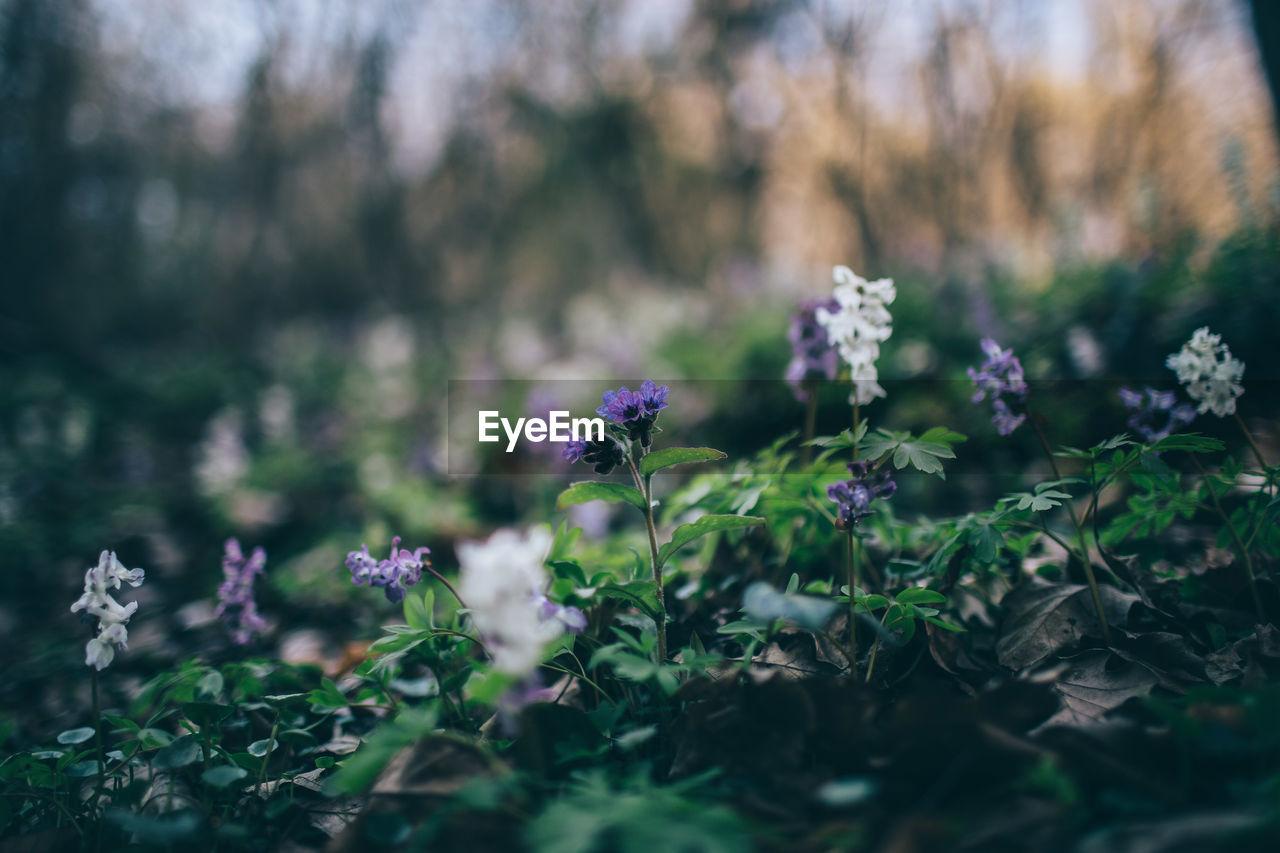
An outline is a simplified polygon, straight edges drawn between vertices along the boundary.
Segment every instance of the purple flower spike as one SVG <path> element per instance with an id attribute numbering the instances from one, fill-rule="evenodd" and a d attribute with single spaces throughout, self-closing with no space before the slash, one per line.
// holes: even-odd
<path id="1" fill-rule="evenodd" d="M 1021 363 L 1011 350 L 1003 350 L 992 338 L 983 338 L 981 346 L 988 359 L 978 368 L 968 367 L 968 374 L 975 384 L 977 390 L 971 400 L 976 404 L 990 396 L 994 412 L 992 422 L 1000 435 L 1007 436 L 1026 420 L 1023 410 L 1028 390 Z"/>
<path id="2" fill-rule="evenodd" d="M 651 380 L 645 380 L 639 391 L 631 391 L 625 385 L 617 391 L 607 390 L 602 396 L 602 405 L 595 410 L 597 414 L 627 428 L 629 438 L 640 441 L 643 447 L 650 447 L 651 437 L 658 414 L 669 405 L 667 401 L 669 386 L 658 386 Z"/>
<path id="3" fill-rule="evenodd" d="M 413 551 L 399 548 L 401 537 L 393 537 L 390 556 L 387 560 L 377 561 L 369 554 L 367 545 L 363 545 L 361 551 L 353 551 L 348 554 L 345 564 L 350 571 L 353 584 L 382 588 L 387 599 L 393 603 L 402 602 L 407 593 L 407 587 L 412 586 L 420 580 L 424 569 L 430 565 L 429 548 L 420 547 Z"/>
<path id="4" fill-rule="evenodd" d="M 849 463 L 848 467 L 853 479 L 836 483 L 828 487 L 828 497 L 837 504 L 837 528 L 844 530 L 853 528 L 862 519 L 874 513 L 869 506 L 875 499 L 886 500 L 892 497 L 897 487 L 886 468 L 873 474 L 871 463 L 864 461 Z"/>
<path id="5" fill-rule="evenodd" d="M 256 633 L 261 633 L 266 627 L 265 621 L 258 612 L 253 589 L 255 577 L 264 573 L 266 557 L 265 552 L 261 547 L 256 547 L 246 560 L 239 542 L 234 537 L 226 540 L 223 561 L 224 580 L 218 589 L 219 603 L 214 614 L 223 619 L 234 642 L 239 645 L 247 645 Z"/>
<path id="6" fill-rule="evenodd" d="M 837 351 L 830 341 L 825 327 L 817 321 L 816 312 L 819 306 L 832 313 L 839 311 L 840 306 L 836 299 L 832 298 L 827 300 L 807 300 L 801 303 L 797 311 L 792 317 L 788 335 L 792 348 L 792 358 L 786 369 L 785 378 L 799 402 L 808 402 L 811 395 L 809 386 L 816 381 L 836 379 L 839 368 L 839 357 Z"/>
<path id="7" fill-rule="evenodd" d="M 1148 386 L 1140 393 L 1124 387 L 1119 389 L 1118 394 L 1125 407 L 1133 411 L 1126 424 L 1148 443 L 1154 443 L 1170 435 L 1181 427 L 1191 423 L 1197 414 L 1189 404 L 1178 405 L 1176 395 L 1170 391 L 1158 391 Z"/>

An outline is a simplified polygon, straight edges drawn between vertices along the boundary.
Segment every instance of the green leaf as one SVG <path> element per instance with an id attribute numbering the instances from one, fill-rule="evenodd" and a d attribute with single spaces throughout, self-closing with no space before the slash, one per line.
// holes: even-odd
<path id="1" fill-rule="evenodd" d="M 1036 512 L 1042 512 L 1061 505 L 1062 500 L 1069 500 L 1072 495 L 1053 489 L 1048 489 L 1038 494 L 1024 493 L 1017 493 L 1001 499 L 1002 502 L 1017 500 L 1016 510 L 1022 510 L 1030 509 Z"/>
<path id="2" fill-rule="evenodd" d="M 1193 433 L 1170 435 L 1151 445 L 1147 448 L 1149 452 L 1181 451 L 1201 453 L 1219 452 L 1225 449 L 1225 445 L 1222 441 L 1199 434 Z"/>
<path id="3" fill-rule="evenodd" d="M 573 484 L 559 495 L 556 505 L 557 510 L 563 510 L 570 506 L 598 500 L 613 502 L 627 502 L 643 511 L 647 508 L 643 494 L 634 487 L 618 483 L 595 481 L 585 481 Z"/>
<path id="4" fill-rule="evenodd" d="M 610 583 L 598 590 L 604 598 L 619 598 L 629 601 L 649 617 L 654 618 L 658 612 L 658 602 L 655 581 L 638 579 L 619 583 Z"/>
<path id="5" fill-rule="evenodd" d="M 137 738 L 143 751 L 148 750 L 162 748 L 173 742 L 173 736 L 166 731 L 159 729 L 149 727 L 140 729 L 137 733 Z"/>
<path id="6" fill-rule="evenodd" d="M 278 739 L 268 738 L 252 742 L 247 748 L 248 753 L 256 758 L 260 758 L 275 750 L 279 744 Z"/>
<path id="7" fill-rule="evenodd" d="M 315 759 L 315 764 L 318 769 L 328 769 L 334 766 L 335 760 L 334 756 L 320 756 Z"/>
<path id="8" fill-rule="evenodd" d="M 196 693 L 199 698 L 209 700 L 215 700 L 222 693 L 224 686 L 224 679 L 220 672 L 215 670 L 211 670 L 198 681 L 196 687 Z"/>
<path id="9" fill-rule="evenodd" d="M 64 745 L 73 745 L 85 742 L 94 737 L 94 729 L 91 727 L 81 727 L 63 731 L 57 737 L 57 742 Z"/>
<path id="10" fill-rule="evenodd" d="M 232 765 L 221 765 L 205 770 L 201 777 L 206 784 L 219 788 L 225 788 L 247 777 L 248 773 L 245 769 Z"/>
<path id="11" fill-rule="evenodd" d="M 435 596 L 429 589 L 426 593 L 419 595 L 411 592 L 405 597 L 403 605 L 404 616 L 409 626 L 418 629 L 430 629 L 432 625 L 432 614 L 427 599 L 427 595 Z"/>
<path id="12" fill-rule="evenodd" d="M 186 735 L 175 740 L 168 745 L 160 749 L 152 759 L 152 766 L 158 769 L 174 769 L 183 767 L 193 763 L 198 759 L 200 752 L 200 747 L 194 736 Z"/>
<path id="13" fill-rule="evenodd" d="M 946 597 L 939 592 L 919 587 L 913 587 L 902 591 L 894 597 L 897 603 L 918 605 L 923 604 L 946 603 Z"/>
<path id="14" fill-rule="evenodd" d="M 749 516 L 723 515 L 705 515 L 693 522 L 677 527 L 670 541 L 661 546 L 658 556 L 659 565 L 665 565 L 670 556 L 686 544 L 709 533 L 724 530 L 737 529 L 765 524 L 765 518 Z"/>
<path id="15" fill-rule="evenodd" d="M 913 437 L 910 432 L 898 432 L 880 429 L 865 438 L 860 445 L 866 452 L 866 459 L 879 460 L 892 453 L 892 465 L 900 470 L 909 465 L 923 472 L 937 474 L 945 480 L 941 459 L 955 458 L 955 454 L 947 441 L 964 439 L 960 435 L 941 428 L 934 428 L 931 439 Z M 953 440 L 952 436 L 960 437 Z"/>
<path id="16" fill-rule="evenodd" d="M 706 447 L 689 448 L 683 447 L 671 447 L 649 453 L 640 462 L 640 473 L 645 476 L 651 475 L 657 471 L 675 465 L 698 462 L 711 461 L 725 458 L 727 454 L 715 449 Z"/>

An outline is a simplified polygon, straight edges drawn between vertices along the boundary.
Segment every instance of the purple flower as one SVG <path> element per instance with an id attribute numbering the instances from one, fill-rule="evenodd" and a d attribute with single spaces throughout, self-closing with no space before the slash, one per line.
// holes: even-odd
<path id="1" fill-rule="evenodd" d="M 1118 395 L 1125 406 L 1133 412 L 1126 424 L 1141 436 L 1146 443 L 1154 443 L 1172 434 L 1175 430 L 1192 422 L 1195 417 L 1195 410 L 1188 404 L 1178 405 L 1176 395 L 1171 391 L 1158 391 L 1147 385 L 1140 393 L 1125 387 L 1119 388 Z"/>
<path id="2" fill-rule="evenodd" d="M 811 395 L 810 386 L 813 382 L 821 380 L 834 380 L 838 374 L 839 364 L 838 354 L 828 338 L 826 328 L 816 320 L 816 311 L 820 306 L 832 314 L 841 308 L 836 299 L 832 298 L 827 300 L 807 300 L 801 303 L 796 313 L 792 316 L 788 336 L 792 346 L 792 358 L 786 369 L 785 378 L 799 402 L 808 402 Z"/>
<path id="3" fill-rule="evenodd" d="M 1000 435 L 1007 436 L 1025 421 L 1025 413 L 1018 411 L 1024 405 L 1028 390 L 1021 363 L 1011 350 L 1003 350 L 992 338 L 983 338 L 980 344 L 988 359 L 976 370 L 971 366 L 966 372 L 978 388 L 971 401 L 977 403 L 991 396 L 994 412 L 992 421 Z"/>
<path id="4" fill-rule="evenodd" d="M 609 474 L 614 468 L 623 464 L 625 460 L 625 452 L 622 446 L 611 437 L 606 436 L 602 441 L 590 441 L 573 439 L 566 443 L 562 453 L 563 458 L 572 463 L 581 461 L 593 465 L 597 474 Z"/>
<path id="5" fill-rule="evenodd" d="M 643 447 L 649 447 L 655 422 L 660 411 L 667 407 L 668 385 L 656 386 L 652 380 L 645 380 L 639 391 L 630 391 L 625 385 L 617 391 L 607 390 L 602 396 L 602 405 L 595 410 L 597 414 L 627 428 L 629 438 L 640 441 Z"/>
<path id="6" fill-rule="evenodd" d="M 863 518 L 872 514 L 871 504 L 875 499 L 888 500 L 896 491 L 896 484 L 891 478 L 887 468 L 873 473 L 871 463 L 863 461 L 849 463 L 848 468 L 853 478 L 847 481 L 838 482 L 828 487 L 828 497 L 837 504 L 837 528 L 844 530 L 851 529 Z"/>
<path id="7" fill-rule="evenodd" d="M 246 560 L 238 540 L 231 538 L 226 541 L 222 566 L 225 578 L 218 588 L 219 603 L 214 614 L 223 619 L 234 643 L 246 646 L 255 634 L 263 631 L 267 625 L 258 612 L 254 596 L 253 587 L 256 576 L 264 573 L 266 555 L 262 547 L 256 547 Z"/>
<path id="8" fill-rule="evenodd" d="M 583 632 L 587 626 L 587 619 L 585 615 L 580 609 L 570 606 L 557 604 L 549 599 L 543 593 L 534 597 L 539 609 L 539 619 L 544 622 L 554 620 L 560 622 L 567 633 L 575 634 Z"/>
<path id="9" fill-rule="evenodd" d="M 423 556 L 430 553 L 428 547 L 420 547 L 412 552 L 399 548 L 401 537 L 393 537 L 390 558 L 375 562 L 366 545 L 362 545 L 362 550 L 349 552 L 345 564 L 351 572 L 352 584 L 383 588 L 386 598 L 393 603 L 399 603 L 405 598 L 408 586 L 416 584 L 421 578 L 424 567 L 430 565 L 430 559 Z"/>

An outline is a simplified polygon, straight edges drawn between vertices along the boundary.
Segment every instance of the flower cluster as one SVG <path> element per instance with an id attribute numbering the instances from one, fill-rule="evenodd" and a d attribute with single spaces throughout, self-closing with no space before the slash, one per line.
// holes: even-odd
<path id="1" fill-rule="evenodd" d="M 1000 435 L 1007 436 L 1025 421 L 1026 416 L 1023 410 L 1028 390 L 1021 363 L 1011 350 L 1003 350 L 992 338 L 984 338 L 980 344 L 988 359 L 977 369 L 968 367 L 968 374 L 978 388 L 971 402 L 978 403 L 990 394 L 994 411 L 992 421 Z"/>
<path id="2" fill-rule="evenodd" d="M 835 483 L 827 488 L 828 497 L 837 504 L 837 528 L 844 530 L 851 529 L 863 518 L 872 514 L 871 504 L 875 499 L 888 500 L 896 491 L 896 483 L 892 480 L 888 468 L 873 473 L 871 462 L 860 461 L 847 464 L 852 479 Z"/>
<path id="3" fill-rule="evenodd" d="M 460 542 L 456 549 L 460 568 L 458 589 L 476 628 L 493 659 L 495 669 L 520 677 L 531 677 L 542 660 L 543 647 L 566 631 L 575 632 L 586 628 L 585 616 L 576 608 L 560 606 L 548 601 L 544 593 L 548 580 L 543 563 L 551 544 L 551 534 L 543 528 L 534 528 L 523 534 L 510 530 L 496 531 L 487 542 Z"/>
<path id="4" fill-rule="evenodd" d="M 119 561 L 114 552 L 103 550 L 97 566 L 86 569 L 83 594 L 70 606 L 71 613 L 82 612 L 99 620 L 97 635 L 86 644 L 86 664 L 102 671 L 113 661 L 116 648 L 125 649 L 127 641 L 126 625 L 137 608 L 136 600 L 123 607 L 109 594 L 108 589 L 120 589 L 122 582 L 136 588 L 144 581 L 143 569 L 126 569 Z"/>
<path id="5" fill-rule="evenodd" d="M 617 391 L 609 390 L 602 395 L 602 405 L 595 410 L 597 414 L 626 428 L 630 439 L 639 441 L 645 449 L 651 445 L 651 437 L 658 414 L 669 405 L 667 401 L 669 386 L 656 386 L 652 380 L 645 380 L 639 391 L 630 391 L 625 385 Z"/>
<path id="6" fill-rule="evenodd" d="M 406 595 L 406 587 L 416 584 L 421 578 L 423 569 L 431 563 L 425 555 L 429 553 L 429 547 L 420 547 L 412 552 L 398 548 L 402 538 L 396 536 L 392 542 L 391 553 L 388 559 L 377 561 L 369 553 L 367 545 L 362 545 L 362 550 L 349 552 L 344 565 L 351 570 L 352 584 L 383 588 L 387 599 L 393 603 L 402 602 Z"/>
<path id="7" fill-rule="evenodd" d="M 828 337 L 826 328 L 817 321 L 816 312 L 819 306 L 829 313 L 838 311 L 841 305 L 833 298 L 827 300 L 807 300 L 801 303 L 796 313 L 792 316 L 788 336 L 792 346 L 792 358 L 786 369 L 785 378 L 799 402 L 808 402 L 811 396 L 810 384 L 822 380 L 835 380 L 839 367 L 837 354 Z"/>
<path id="8" fill-rule="evenodd" d="M 1154 443 L 1172 434 L 1175 430 L 1192 422 L 1196 414 L 1188 404 L 1177 405 L 1176 395 L 1170 391 L 1157 391 L 1147 385 L 1141 393 L 1125 387 L 1119 388 L 1118 395 L 1125 406 L 1133 412 L 1126 424 L 1148 443 Z"/>
<path id="9" fill-rule="evenodd" d="M 890 338 L 892 331 L 892 318 L 886 306 L 892 303 L 897 295 L 892 279 L 868 281 L 855 274 L 847 266 L 835 266 L 833 276 L 836 286 L 833 291 L 834 309 L 821 304 L 815 308 L 815 320 L 825 331 L 827 338 L 836 348 L 841 358 L 850 365 L 854 388 L 850 403 L 865 404 L 876 398 L 885 396 L 885 391 L 878 383 L 878 374 L 875 363 L 879 355 L 879 343 Z"/>
<path id="10" fill-rule="evenodd" d="M 1211 334 L 1206 326 L 1194 331 L 1193 336 L 1179 351 L 1166 357 L 1166 366 L 1176 372 L 1179 382 L 1186 385 L 1188 394 L 1197 404 L 1197 412 L 1203 414 L 1210 411 L 1218 417 L 1225 417 L 1236 412 L 1236 400 L 1244 391 L 1240 384 L 1245 364 L 1232 356 L 1227 346 L 1221 343 L 1220 335 Z"/>
<path id="11" fill-rule="evenodd" d="M 253 590 L 255 577 L 264 573 L 266 558 L 265 551 L 260 547 L 256 547 L 247 559 L 244 555 L 238 540 L 231 538 L 226 541 L 222 564 L 224 579 L 217 589 L 219 602 L 214 615 L 223 619 L 234 643 L 241 645 L 247 645 L 254 635 L 264 630 L 267 624 L 258 612 Z"/>
<path id="12" fill-rule="evenodd" d="M 594 466 L 594 472 L 602 475 L 610 473 L 614 468 L 623 464 L 625 460 L 625 452 L 622 445 L 607 435 L 602 441 L 591 441 L 574 439 L 567 442 L 562 452 L 563 458 L 572 463 L 582 461 Z"/>

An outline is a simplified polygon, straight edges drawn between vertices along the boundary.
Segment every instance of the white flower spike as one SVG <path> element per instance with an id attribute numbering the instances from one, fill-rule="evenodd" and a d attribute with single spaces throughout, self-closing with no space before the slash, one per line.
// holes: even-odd
<path id="1" fill-rule="evenodd" d="M 836 285 L 832 294 L 840 307 L 835 312 L 820 306 L 815 311 L 815 319 L 826 331 L 828 338 L 836 348 L 841 358 L 850 366 L 854 389 L 850 401 L 862 405 L 886 394 L 878 382 L 878 374 L 875 363 L 879 356 L 879 344 L 892 335 L 892 318 L 886 306 L 896 299 L 896 290 L 892 279 L 869 281 L 857 275 L 848 266 L 836 266 L 832 272 Z"/>
<path id="2" fill-rule="evenodd" d="M 108 589 L 120 589 L 122 582 L 136 588 L 144 581 L 143 569 L 126 569 L 112 552 L 103 550 L 97 565 L 86 570 L 83 594 L 70 607 L 71 612 L 85 612 L 99 619 L 98 634 L 86 644 L 86 665 L 103 670 L 113 661 L 116 648 L 125 649 L 127 641 L 126 625 L 138 606 L 136 601 L 122 606 L 109 594 Z"/>

